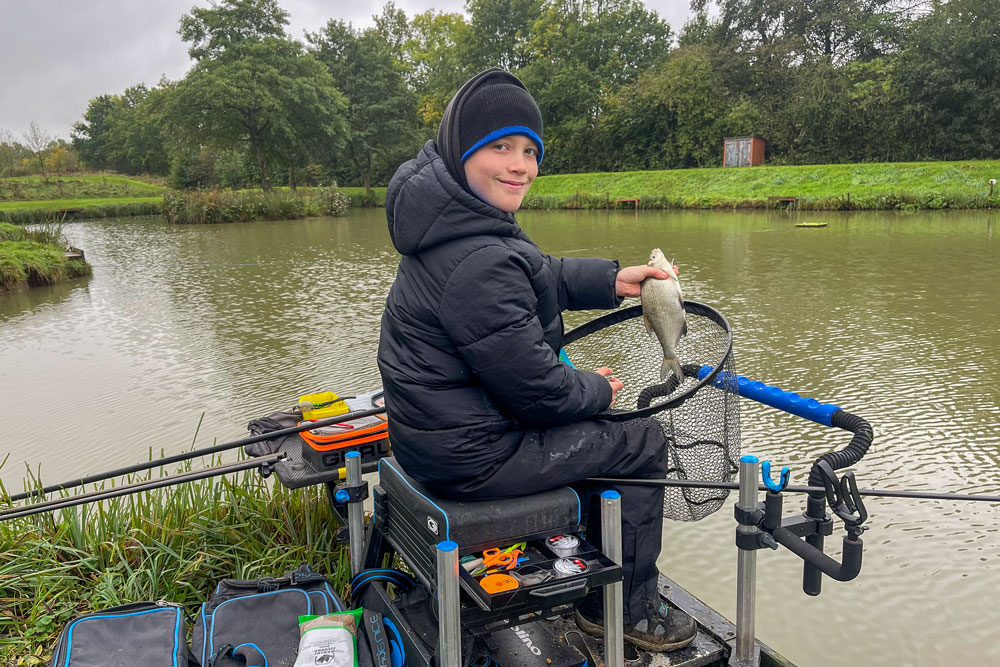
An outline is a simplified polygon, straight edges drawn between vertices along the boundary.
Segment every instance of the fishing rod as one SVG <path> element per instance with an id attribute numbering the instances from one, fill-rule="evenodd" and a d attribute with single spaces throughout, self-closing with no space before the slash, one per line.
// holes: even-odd
<path id="1" fill-rule="evenodd" d="M 155 489 L 256 468 L 268 468 L 285 458 L 285 454 L 272 454 L 253 459 L 180 474 L 169 477 L 141 482 L 104 491 L 99 491 L 68 498 L 61 498 L 25 507 L 11 508 L 0 512 L 0 522 L 41 513 L 75 506 L 95 501 L 103 500 Z"/>
<path id="2" fill-rule="evenodd" d="M 735 482 L 684 480 L 628 478 L 600 477 L 587 478 L 587 481 L 613 484 L 716 489 L 734 490 L 739 489 L 739 484 Z M 1000 503 L 1000 496 L 969 494 L 921 492 L 913 491 L 869 489 L 858 489 L 858 493 L 863 496 L 917 499 L 961 501 L 976 501 Z M 785 486 L 782 491 L 813 494 L 826 494 L 826 487 L 812 486 Z M 758 491 L 766 491 L 770 488 L 762 484 L 758 486 Z"/>
<path id="3" fill-rule="evenodd" d="M 44 495 L 52 492 L 73 488 L 178 462 L 240 447 L 334 424 L 384 413 L 384 407 L 350 412 L 263 434 L 248 437 L 243 439 L 166 457 L 145 463 L 125 467 L 76 479 L 13 495 L 5 500 L 10 503 L 26 499 L 33 496 Z"/>

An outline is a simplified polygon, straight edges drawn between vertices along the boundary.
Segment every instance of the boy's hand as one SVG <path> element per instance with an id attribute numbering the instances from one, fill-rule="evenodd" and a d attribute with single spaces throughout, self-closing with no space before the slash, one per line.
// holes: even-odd
<path id="1" fill-rule="evenodd" d="M 613 371 L 609 367 L 605 367 L 598 368 L 596 372 L 608 379 L 612 392 L 612 399 L 609 408 L 614 406 L 618 391 L 624 388 L 623 383 L 612 375 Z"/>
<path id="2" fill-rule="evenodd" d="M 647 265 L 640 265 L 623 268 L 619 271 L 616 277 L 615 285 L 616 295 L 622 297 L 636 297 L 640 296 L 640 283 L 648 277 L 652 277 L 658 279 L 667 279 L 671 276 L 664 271 Z"/>

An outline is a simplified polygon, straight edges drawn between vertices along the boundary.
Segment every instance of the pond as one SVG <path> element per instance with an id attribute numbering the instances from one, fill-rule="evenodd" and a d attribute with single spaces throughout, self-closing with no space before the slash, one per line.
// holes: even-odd
<path id="1" fill-rule="evenodd" d="M 10 493 L 21 491 L 27 465 L 48 484 L 244 436 L 249 420 L 294 404 L 299 394 L 328 390 L 356 393 L 380 386 L 375 360 L 379 319 L 397 261 L 380 210 L 354 210 L 345 218 L 184 227 L 149 219 L 87 221 L 66 225 L 66 234 L 95 267 L 93 277 L 0 298 L 0 456 L 10 454 L 0 476 Z M 624 264 L 644 263 L 653 246 L 675 259 L 687 297 L 715 307 L 728 317 L 733 328 L 738 373 L 832 403 L 868 419 L 876 431 L 875 445 L 856 470 L 861 487 L 1000 494 L 1000 247 L 997 212 L 877 214 L 685 211 L 606 212 L 525 212 L 518 217 L 530 236 L 550 254 L 617 258 Z M 800 561 L 785 550 L 758 552 L 758 636 L 801 665 L 934 665 L 991 664 L 1000 660 L 1000 612 L 993 601 L 1000 582 L 1000 506 L 981 503 L 870 499 L 864 570 L 849 584 L 827 580 L 818 599 L 802 594 Z M 729 503 L 700 523 L 666 523 L 660 569 L 731 618 L 735 617 L 736 552 Z M 846 445 L 849 435 L 743 402 L 743 451 L 792 468 L 792 484 L 804 484 L 810 462 L 821 453 Z M 803 506 L 801 498 L 787 498 L 786 515 Z M 576 325 L 593 314 L 570 313 L 566 323 Z M 823 228 L 796 228 L 799 221 L 829 223 Z"/>

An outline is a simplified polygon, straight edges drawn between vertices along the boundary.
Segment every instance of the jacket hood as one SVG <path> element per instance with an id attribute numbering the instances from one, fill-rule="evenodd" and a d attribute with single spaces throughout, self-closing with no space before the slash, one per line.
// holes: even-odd
<path id="1" fill-rule="evenodd" d="M 402 255 L 411 255 L 458 238 L 482 235 L 525 237 L 512 214 L 502 211 L 482 201 L 461 187 L 452 176 L 433 141 L 428 141 L 415 159 L 406 162 L 397 169 L 388 186 L 385 205 L 389 231 L 393 245 Z"/>

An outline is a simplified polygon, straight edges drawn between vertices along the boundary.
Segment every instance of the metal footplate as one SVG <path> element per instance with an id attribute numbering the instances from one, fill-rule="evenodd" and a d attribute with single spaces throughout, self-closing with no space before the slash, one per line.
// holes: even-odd
<path id="1" fill-rule="evenodd" d="M 698 632 L 694 640 L 684 648 L 666 653 L 640 652 L 629 645 L 625 645 L 625 667 L 698 667 L 724 665 L 734 646 L 736 631 L 735 625 L 668 577 L 659 575 L 659 593 L 669 606 L 681 609 L 693 617 L 698 625 Z M 604 645 L 603 638 L 590 636 L 580 631 L 571 615 L 565 615 L 555 619 L 544 621 L 544 626 L 553 635 L 559 637 L 578 650 L 582 640 L 598 667 L 603 667 Z M 761 667 L 795 667 L 792 663 L 766 644 L 758 642 Z"/>

